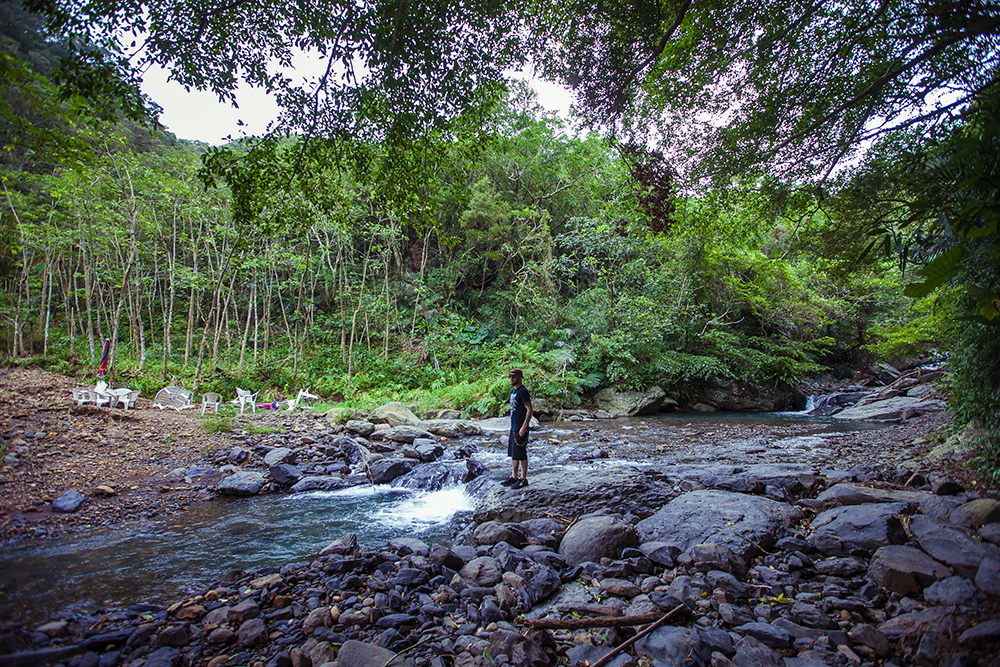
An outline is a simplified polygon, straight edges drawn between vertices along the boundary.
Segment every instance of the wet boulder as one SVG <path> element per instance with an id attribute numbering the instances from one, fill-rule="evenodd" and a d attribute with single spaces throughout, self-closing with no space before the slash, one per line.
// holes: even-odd
<path id="1" fill-rule="evenodd" d="M 809 543 L 816 549 L 826 555 L 837 555 L 848 554 L 858 550 L 869 552 L 890 544 L 902 544 L 908 540 L 900 518 L 909 509 L 906 503 L 879 503 L 838 507 L 823 512 L 813 519 L 812 524 L 814 532 L 809 538 Z"/>
<path id="2" fill-rule="evenodd" d="M 403 425 L 394 426 L 388 429 L 383 432 L 383 438 L 392 442 L 405 443 L 412 443 L 418 439 L 429 439 L 433 440 L 433 435 L 416 425 L 402 424 Z"/>
<path id="3" fill-rule="evenodd" d="M 285 463 L 279 463 L 269 467 L 269 473 L 274 481 L 279 485 L 284 486 L 292 486 L 304 477 L 303 473 L 296 466 Z"/>
<path id="4" fill-rule="evenodd" d="M 252 471 L 238 472 L 223 479 L 217 486 L 217 492 L 222 495 L 238 496 L 239 497 L 252 496 L 258 494 L 263 486 L 265 481 L 264 475 L 258 472 Z"/>
<path id="5" fill-rule="evenodd" d="M 434 491 L 456 486 L 470 482 L 484 472 L 481 465 L 470 460 L 462 461 L 428 463 L 415 466 L 411 471 L 397 478 L 392 482 L 392 486 L 417 490 Z"/>
<path id="6" fill-rule="evenodd" d="M 346 488 L 357 485 L 357 482 L 350 478 L 337 475 L 332 476 L 326 475 L 316 475 L 314 476 L 307 476 L 294 483 L 290 490 L 292 493 L 299 493 L 311 491 L 331 491 Z"/>

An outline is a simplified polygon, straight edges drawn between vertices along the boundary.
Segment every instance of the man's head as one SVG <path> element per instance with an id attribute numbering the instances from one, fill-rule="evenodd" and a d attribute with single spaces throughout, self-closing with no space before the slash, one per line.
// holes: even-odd
<path id="1" fill-rule="evenodd" d="M 510 371 L 509 375 L 511 384 L 516 387 L 522 383 L 523 376 L 523 372 L 519 369 L 514 368 Z"/>

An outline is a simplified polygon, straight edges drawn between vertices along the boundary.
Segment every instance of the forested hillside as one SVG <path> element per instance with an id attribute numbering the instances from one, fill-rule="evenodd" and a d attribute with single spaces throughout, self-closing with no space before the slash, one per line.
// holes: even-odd
<path id="1" fill-rule="evenodd" d="M 651 140 L 579 129 L 540 107 L 528 87 L 512 82 L 451 100 L 458 111 L 414 134 L 406 123 L 376 132 L 355 124 L 349 133 L 305 128 L 214 148 L 182 140 L 142 123 L 143 102 L 122 78 L 93 76 L 82 89 L 48 13 L 48 23 L 5 1 L 0 53 L 3 187 L 0 333 L 7 364 L 36 364 L 85 378 L 94 372 L 104 339 L 110 339 L 112 378 L 151 395 L 166 383 L 231 395 L 237 386 L 263 390 L 265 396 L 307 386 L 330 402 L 366 405 L 388 398 L 494 416 L 506 401 L 506 368 L 522 366 L 534 394 L 571 408 L 600 386 L 641 389 L 657 383 L 683 404 L 710 386 L 791 387 L 816 374 L 845 380 L 881 361 L 903 356 L 952 355 L 958 416 L 995 425 L 1000 402 L 997 331 L 996 148 L 999 132 L 993 86 L 929 135 L 914 126 L 880 136 L 868 153 L 812 179 L 800 169 L 773 170 L 748 162 L 724 179 L 679 170 L 677 153 Z M 987 462 L 997 446 L 989 434 L 983 446 Z"/>

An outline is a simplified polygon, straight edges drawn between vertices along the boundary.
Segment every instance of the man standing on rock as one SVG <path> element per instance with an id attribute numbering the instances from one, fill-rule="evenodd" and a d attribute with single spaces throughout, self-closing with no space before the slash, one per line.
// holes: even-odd
<path id="1" fill-rule="evenodd" d="M 508 453 L 512 461 L 512 476 L 500 484 L 517 489 L 528 485 L 527 476 L 527 447 L 529 426 L 533 411 L 529 390 L 522 384 L 523 374 L 520 369 L 512 369 L 509 375 L 512 388 L 510 396 L 510 411 L 511 423 L 508 442 Z M 520 479 L 517 475 L 520 466 Z"/>

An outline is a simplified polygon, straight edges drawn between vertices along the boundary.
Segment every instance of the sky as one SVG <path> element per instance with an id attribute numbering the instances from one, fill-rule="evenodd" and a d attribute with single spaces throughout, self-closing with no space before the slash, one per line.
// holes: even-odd
<path id="1" fill-rule="evenodd" d="M 202 141 L 211 145 L 219 145 L 246 135 L 259 135 L 265 132 L 268 123 L 277 117 L 278 109 L 275 101 L 263 91 L 244 86 L 237 94 L 238 109 L 220 102 L 213 93 L 202 91 L 186 91 L 180 83 L 167 81 L 167 72 L 159 68 L 150 68 L 143 77 L 142 91 L 164 108 L 159 121 L 179 139 Z M 559 112 L 564 118 L 568 118 L 570 95 L 567 90 L 557 85 L 523 74 L 539 95 L 539 102 L 547 109 Z"/>

